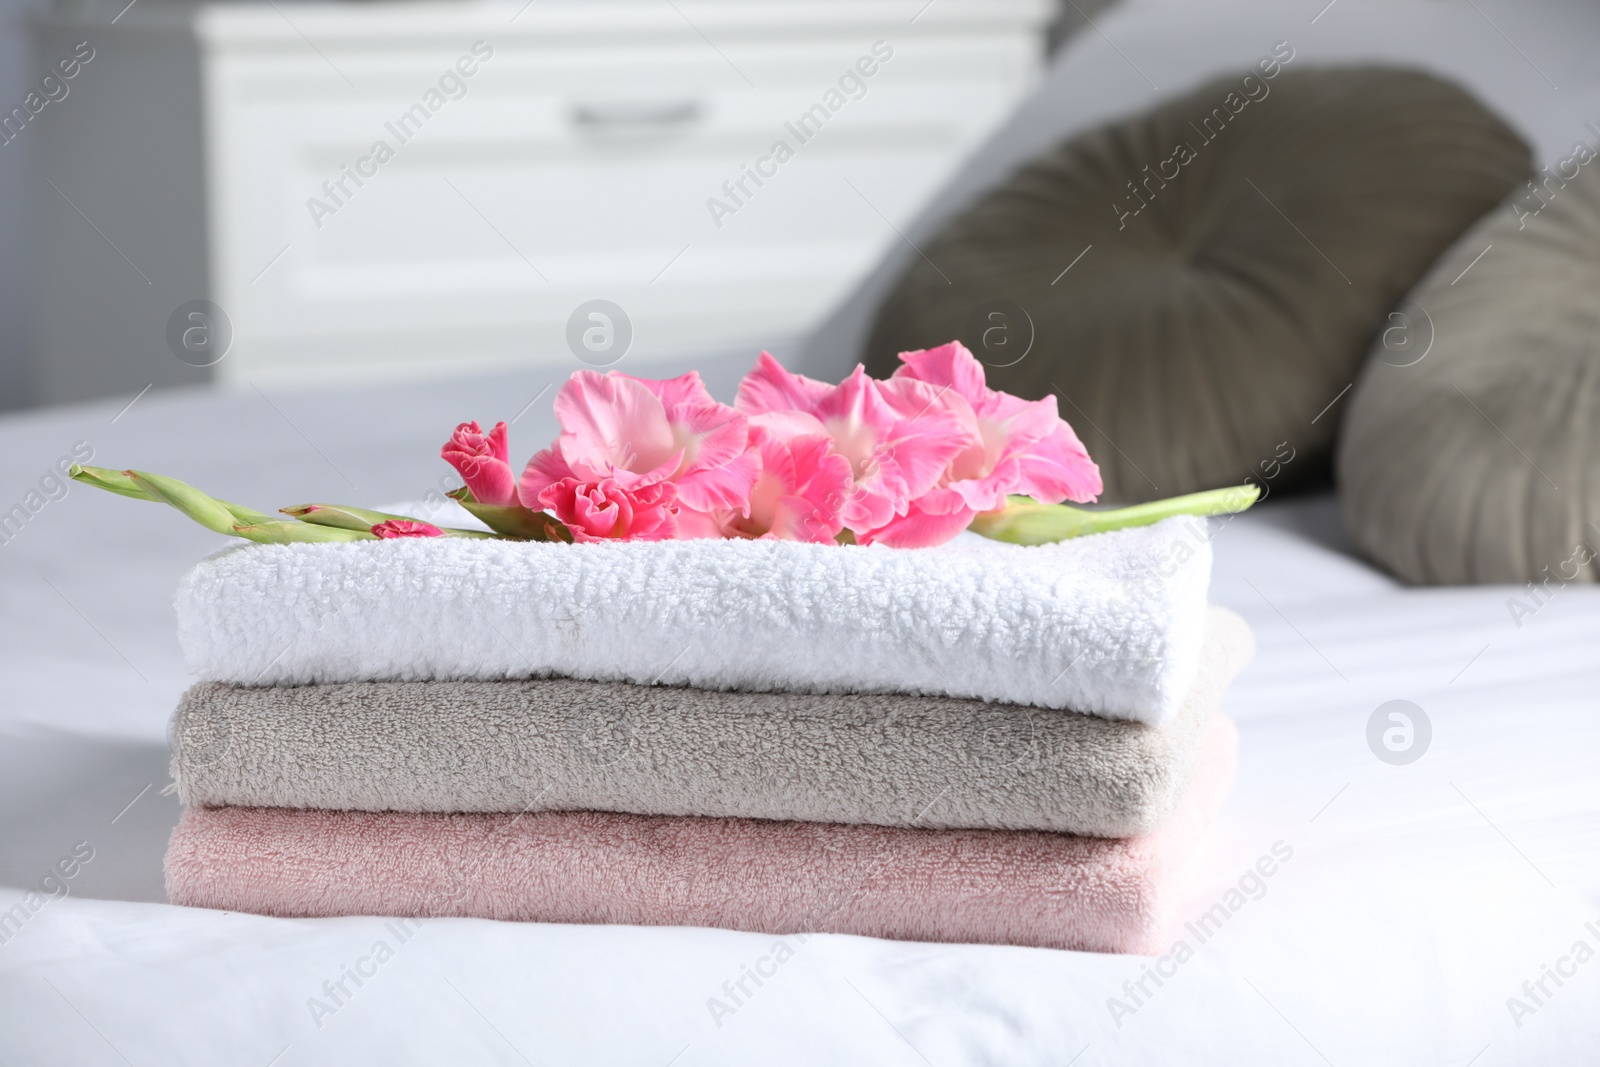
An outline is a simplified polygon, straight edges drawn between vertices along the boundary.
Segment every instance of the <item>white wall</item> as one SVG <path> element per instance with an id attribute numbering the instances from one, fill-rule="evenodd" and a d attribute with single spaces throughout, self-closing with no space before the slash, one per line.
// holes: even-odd
<path id="1" fill-rule="evenodd" d="M 31 394 L 28 356 L 31 350 L 33 275 L 30 266 L 35 257 L 31 160 L 36 139 L 23 135 L 0 147 L 0 411 L 26 405 Z M 46 7 L 42 0 L 0 0 L 0 113 L 19 105 L 33 79 L 33 63 L 27 25 L 29 15 Z"/>

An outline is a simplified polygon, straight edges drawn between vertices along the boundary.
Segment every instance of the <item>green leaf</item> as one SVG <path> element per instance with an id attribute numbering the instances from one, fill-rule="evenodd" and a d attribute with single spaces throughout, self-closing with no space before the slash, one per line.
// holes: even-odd
<path id="1" fill-rule="evenodd" d="M 507 537 L 545 542 L 556 541 L 569 543 L 573 540 L 570 531 L 558 520 L 542 511 L 536 511 L 517 505 L 500 506 L 479 504 L 473 499 L 469 489 L 463 487 L 445 494 L 460 503 L 465 509 L 497 533 Z"/>
<path id="2" fill-rule="evenodd" d="M 979 514 L 969 527 L 972 531 L 995 540 L 1024 545 L 1046 544 L 1097 533 L 1153 524 L 1167 518 L 1182 515 L 1204 516 L 1243 512 L 1259 498 L 1259 487 L 1247 484 L 1169 498 L 1123 508 L 1092 510 L 1062 504 L 1045 505 L 1026 497 L 1010 497 L 1004 509 Z"/>

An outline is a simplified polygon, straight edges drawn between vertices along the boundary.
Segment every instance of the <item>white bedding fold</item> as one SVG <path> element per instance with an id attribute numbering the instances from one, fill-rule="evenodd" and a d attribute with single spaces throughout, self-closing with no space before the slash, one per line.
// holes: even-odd
<path id="1" fill-rule="evenodd" d="M 190 668 L 206 680 L 248 685 L 394 680 L 519 678 L 549 676 L 760 691 L 925 693 L 1060 708 L 1160 724 L 1176 711 L 1198 668 L 1212 555 L 1202 520 L 1174 519 L 1152 526 L 1037 547 L 1006 545 L 967 534 L 938 549 L 903 550 L 759 541 L 698 541 L 569 545 L 470 540 L 411 539 L 349 544 L 251 545 L 232 548 L 202 561 L 181 582 L 177 597 L 179 636 Z"/>

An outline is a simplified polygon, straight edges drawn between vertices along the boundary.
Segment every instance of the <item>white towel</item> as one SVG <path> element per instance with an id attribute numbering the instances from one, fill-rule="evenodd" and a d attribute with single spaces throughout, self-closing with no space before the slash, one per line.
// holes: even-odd
<path id="1" fill-rule="evenodd" d="M 244 545 L 212 555 L 182 579 L 177 597 L 179 636 L 190 667 L 204 679 L 246 685 L 393 680 L 522 678 L 548 676 L 761 691 L 922 693 L 1035 705 L 1160 724 L 1176 712 L 1195 675 L 1202 646 L 1211 557 L 1204 521 L 1183 519 L 1035 548 L 1009 545 L 966 534 L 942 547 L 918 550 L 736 540 L 571 545 L 458 539 L 410 539 L 338 544 Z"/>

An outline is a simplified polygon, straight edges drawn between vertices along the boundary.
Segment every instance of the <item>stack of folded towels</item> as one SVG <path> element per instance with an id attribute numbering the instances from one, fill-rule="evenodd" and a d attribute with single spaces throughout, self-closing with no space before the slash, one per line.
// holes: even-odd
<path id="1" fill-rule="evenodd" d="M 187 809 L 171 840 L 165 871 L 173 903 L 287 916 L 461 916 L 550 922 L 697 925 L 772 933 L 839 932 L 911 940 L 1002 943 L 1133 953 L 1157 948 L 1194 855 L 1232 780 L 1237 735 L 1218 709 L 1225 688 L 1254 651 L 1251 633 L 1239 618 L 1206 603 L 1211 561 L 1201 522 L 1173 521 L 1033 548 L 965 536 L 937 549 L 905 550 L 759 541 L 557 544 L 450 539 L 234 547 L 204 561 L 182 581 L 177 604 L 183 649 L 201 681 L 185 695 L 175 717 L 173 773 Z"/>

